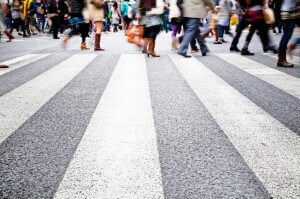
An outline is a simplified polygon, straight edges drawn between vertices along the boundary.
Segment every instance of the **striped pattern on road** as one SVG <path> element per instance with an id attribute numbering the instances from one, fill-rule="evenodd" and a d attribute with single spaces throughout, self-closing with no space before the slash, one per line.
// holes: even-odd
<path id="1" fill-rule="evenodd" d="M 286 92 L 300 99 L 300 89 L 296 89 L 300 87 L 300 83 L 299 78 L 297 78 L 287 74 L 280 71 L 266 66 L 255 61 L 249 59 L 241 55 L 228 53 L 216 53 L 216 57 L 217 56 L 229 63 L 246 72 L 257 77 L 270 84 Z"/>
<path id="2" fill-rule="evenodd" d="M 287 54 L 287 58 L 286 56 L 288 62 L 292 63 L 296 65 L 300 65 L 300 57 L 292 55 L 293 56 L 288 56 Z M 262 54 L 273 58 L 278 59 L 278 56 L 273 54 L 267 53 L 262 53 Z"/>
<path id="3" fill-rule="evenodd" d="M 66 168 L 58 165 L 56 169 L 60 169 L 64 176 L 52 185 L 53 197 L 60 198 L 169 198 L 178 196 L 185 197 L 198 197 L 192 194 L 197 193 L 199 197 L 207 197 L 225 190 L 231 192 L 222 196 L 258 198 L 265 198 L 271 196 L 281 198 L 300 198 L 300 140 L 298 131 L 293 131 L 270 114 L 268 109 L 262 109 L 235 88 L 212 71 L 209 66 L 195 58 L 185 59 L 175 55 L 159 58 L 157 62 L 152 62 L 140 54 L 122 54 L 111 76 L 103 86 L 104 91 L 99 102 L 92 109 L 91 119 L 86 121 L 87 127 L 73 155 Z M 17 131 L 21 131 L 28 136 L 25 123 L 69 83 L 77 76 L 84 75 L 83 70 L 102 54 L 75 54 L 0 97 L 0 158 L 8 153 L 7 148 L 11 150 L 19 146 L 18 142 L 5 142 L 9 137 L 13 139 Z M 236 68 L 262 80 L 259 84 L 269 84 L 295 97 L 290 99 L 300 104 L 299 96 L 300 79 L 236 54 L 216 53 L 217 56 Z M 178 86 L 177 96 L 181 94 L 180 89 L 191 89 L 181 100 L 186 100 L 200 112 L 200 104 L 204 105 L 201 114 L 206 118 L 210 114 L 214 123 L 207 122 L 188 126 L 177 126 L 166 121 L 174 122 L 180 118 L 182 113 L 189 114 L 184 103 L 175 103 L 178 96 L 154 97 L 159 90 L 159 84 L 165 85 L 174 79 L 161 78 L 159 74 L 148 76 L 150 64 L 158 66 L 150 70 L 163 70 L 169 77 L 186 81 L 186 86 Z M 215 166 L 211 162 L 201 164 L 201 160 L 210 161 L 234 161 L 222 165 L 222 169 L 228 167 L 231 177 L 236 171 L 229 168 L 235 167 L 249 173 L 249 175 L 235 175 L 244 178 L 245 187 L 251 187 L 251 191 L 234 191 L 229 188 L 234 186 L 220 181 L 220 173 L 211 171 L 209 175 L 202 173 L 207 165 Z M 11 71 L 48 58 L 49 54 L 30 54 L 6 61 L 11 65 L 10 71 L 0 70 L 0 75 L 4 76 Z M 11 175 L 17 176 L 27 168 L 20 167 L 16 170 L 10 170 L 6 166 L 13 160 L 5 159 L 6 162 L 0 162 L 0 188 L 3 195 L 14 192 L 15 187 L 6 185 L 6 179 Z M 204 132 L 218 133 L 223 131 L 226 136 L 214 137 L 214 146 L 192 148 L 189 144 L 200 144 L 188 136 L 199 133 L 203 136 L 210 136 Z M 34 187 L 29 186 L 17 191 L 20 197 L 28 193 L 32 193 L 47 189 L 46 183 L 39 183 Z M 166 115 L 164 111 L 158 112 L 156 105 L 160 102 L 164 104 L 173 103 L 172 115 Z M 39 128 L 48 128 L 52 121 L 46 116 L 37 116 L 36 121 L 41 121 Z M 188 158 L 182 157 L 184 149 L 181 142 L 186 146 L 199 151 L 185 150 L 196 154 Z M 184 175 L 174 175 L 170 172 L 179 172 L 171 168 L 186 165 L 187 169 L 182 170 Z M 156 136 L 162 129 L 168 132 L 168 137 Z M 52 172 L 44 172 L 42 181 L 46 181 Z M 74 85 L 80 90 L 84 82 L 78 80 Z M 176 190 L 171 188 L 177 180 L 186 183 L 176 185 Z M 176 70 L 169 70 L 163 64 L 171 64 Z M 181 129 L 181 134 L 172 131 L 174 126 Z M 72 114 L 72 108 L 59 111 Z M 239 185 L 240 181 L 231 179 L 230 182 Z M 91 74 L 96 71 L 91 67 L 87 72 Z M 171 151 L 170 157 L 161 150 Z M 25 154 L 30 162 L 32 154 Z M 30 176 L 20 175 L 27 179 L 18 180 L 29 180 Z M 82 89 L 82 93 L 95 91 Z M 231 145 L 237 152 L 230 152 Z M 97 71 L 105 72 L 105 66 Z M 218 158 L 214 159 L 214 153 L 218 153 Z M 47 160 L 41 159 L 42 163 L 47 164 Z M 164 86 L 164 91 L 168 93 L 168 88 Z M 210 183 L 202 183 L 205 178 Z M 250 169 L 244 168 L 244 164 L 248 165 Z M 37 138 L 34 142 L 43 142 Z M 39 192 L 39 197 L 43 197 L 43 193 Z M 66 128 L 66 135 L 70 129 Z M 208 137 L 202 138 L 208 141 Z M 240 165 L 238 167 L 229 164 Z M 210 152 L 204 150 L 209 148 Z"/>
<path id="4" fill-rule="evenodd" d="M 93 116 L 62 182 L 55 198 L 147 198 L 150 196 L 153 198 L 163 198 L 163 192 L 161 182 L 161 178 L 156 141 L 156 137 L 149 92 L 145 60 L 143 55 L 123 54 L 120 59 Z"/>
<path id="5" fill-rule="evenodd" d="M 48 54 L 28 54 L 17 58 L 2 62 L 1 64 L 5 65 L 9 65 L 9 68 L 3 69 L 0 70 L 0 75 L 2 75 L 9 72 L 17 69 L 21 67 L 36 61 L 38 60 L 46 57 L 50 55 Z"/>
<path id="6" fill-rule="evenodd" d="M 266 113 L 208 69 L 201 63 L 195 59 L 185 59 L 172 56 L 173 61 L 196 94 L 200 99 L 228 137 L 241 154 L 260 180 L 265 184 L 273 196 L 280 197 L 280 196 L 287 197 L 291 195 L 296 187 L 292 187 L 293 182 L 299 181 L 300 149 L 300 138 L 286 127 Z M 273 173 L 277 173 L 276 177 Z"/>

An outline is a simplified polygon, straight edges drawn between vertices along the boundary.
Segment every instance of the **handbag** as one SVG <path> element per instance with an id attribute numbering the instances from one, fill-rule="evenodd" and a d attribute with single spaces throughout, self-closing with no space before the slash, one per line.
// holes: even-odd
<path id="1" fill-rule="evenodd" d="M 275 16 L 273 10 L 270 8 L 268 7 L 263 9 L 263 13 L 264 19 L 266 24 L 273 24 L 275 21 Z"/>
<path id="2" fill-rule="evenodd" d="M 131 26 L 128 31 L 127 39 L 129 43 L 137 44 L 138 45 L 142 45 L 143 38 L 144 34 L 144 26 L 142 25 L 131 25 Z"/>

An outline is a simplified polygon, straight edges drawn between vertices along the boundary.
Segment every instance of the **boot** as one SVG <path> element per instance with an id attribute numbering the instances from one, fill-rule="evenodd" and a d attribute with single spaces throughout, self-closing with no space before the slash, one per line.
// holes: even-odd
<path id="1" fill-rule="evenodd" d="M 14 39 L 13 35 L 8 31 L 7 30 L 5 31 L 4 32 L 8 38 L 8 41 L 6 42 L 11 42 L 12 40 L 13 39 Z"/>
<path id="2" fill-rule="evenodd" d="M 9 66 L 8 65 L 0 64 L 0 68 L 9 68 Z"/>
<path id="3" fill-rule="evenodd" d="M 149 56 L 156 57 L 160 57 L 160 55 L 157 55 L 154 50 L 155 48 L 155 40 L 151 39 L 149 39 L 149 44 L 147 54 L 148 58 Z"/>
<path id="4" fill-rule="evenodd" d="M 87 50 L 91 49 L 87 47 L 86 42 L 82 42 L 84 43 L 81 43 L 80 48 L 82 50 Z"/>
<path id="5" fill-rule="evenodd" d="M 279 51 L 278 54 L 278 58 L 277 67 L 293 68 L 294 66 L 294 65 L 288 62 L 287 63 L 286 56 L 286 51 Z"/>
<path id="6" fill-rule="evenodd" d="M 246 47 L 242 48 L 241 54 L 244 55 L 248 55 L 252 56 L 255 54 L 251 52 L 247 49 L 249 48 L 244 48 Z"/>
<path id="7" fill-rule="evenodd" d="M 146 54 L 147 52 L 148 47 L 149 43 L 149 39 L 145 38 L 144 41 L 143 50 L 142 48 L 142 53 Z"/>
<path id="8" fill-rule="evenodd" d="M 96 34 L 95 37 L 95 42 L 94 51 L 103 51 L 106 49 L 102 49 L 100 46 L 101 36 L 101 34 Z"/>

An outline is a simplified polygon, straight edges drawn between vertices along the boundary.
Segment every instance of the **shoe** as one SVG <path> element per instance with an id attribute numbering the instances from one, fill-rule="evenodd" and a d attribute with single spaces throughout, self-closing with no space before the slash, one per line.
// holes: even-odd
<path id="1" fill-rule="evenodd" d="M 293 68 L 294 66 L 294 65 L 288 62 L 287 63 L 286 56 L 286 51 L 279 51 L 278 54 L 278 58 L 277 67 L 289 68 Z"/>
<path id="2" fill-rule="evenodd" d="M 274 47 L 276 46 L 266 46 L 268 47 L 264 47 L 263 50 L 265 52 L 271 51 L 275 54 L 277 54 L 278 50 Z"/>
<path id="3" fill-rule="evenodd" d="M 156 57 L 160 57 L 160 55 L 156 54 L 154 48 L 155 50 L 155 40 L 151 39 L 148 39 L 148 45 L 147 56 L 150 57 L 148 56 Z"/>
<path id="4" fill-rule="evenodd" d="M 58 37 L 53 37 L 53 39 L 61 39 Z"/>
<path id="5" fill-rule="evenodd" d="M 91 49 L 87 47 L 86 42 L 82 42 L 84 43 L 81 43 L 80 48 L 82 50 L 87 50 Z"/>
<path id="6" fill-rule="evenodd" d="M 203 50 L 201 50 L 201 52 L 202 56 L 206 56 L 210 51 L 207 49 Z"/>
<path id="7" fill-rule="evenodd" d="M 255 54 L 251 52 L 247 49 L 244 49 L 244 47 L 241 52 L 242 55 L 252 56 Z"/>
<path id="8" fill-rule="evenodd" d="M 178 52 L 177 54 L 182 56 L 186 58 L 191 58 L 193 56 L 186 54 L 180 53 Z"/>
<path id="9" fill-rule="evenodd" d="M 220 41 L 215 41 L 212 43 L 217 44 L 222 44 L 222 42 Z"/>
<path id="10" fill-rule="evenodd" d="M 0 64 L 0 68 L 9 68 L 9 66 L 7 65 Z"/>
<path id="11" fill-rule="evenodd" d="M 223 39 L 221 39 L 221 42 L 223 43 L 227 43 L 229 42 Z"/>
<path id="12" fill-rule="evenodd" d="M 236 46 L 231 46 L 230 49 L 231 52 L 234 52 L 232 51 L 237 52 L 241 52 L 241 50 Z"/>
<path id="13" fill-rule="evenodd" d="M 102 34 L 96 34 L 95 37 L 95 42 L 94 51 L 105 51 L 105 49 L 103 49 L 100 47 L 101 35 Z"/>

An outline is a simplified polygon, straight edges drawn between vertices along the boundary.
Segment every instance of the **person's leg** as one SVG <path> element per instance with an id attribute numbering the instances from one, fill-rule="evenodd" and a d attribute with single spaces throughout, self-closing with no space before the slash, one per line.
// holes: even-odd
<path id="1" fill-rule="evenodd" d="M 157 26 L 153 26 L 149 28 L 150 33 L 149 35 L 150 37 L 148 41 L 149 45 L 147 53 L 148 57 L 149 57 L 150 54 L 153 57 L 160 57 L 160 55 L 156 54 L 155 50 L 156 42 L 156 38 L 159 33 L 161 29 L 161 26 L 159 25 L 155 25 Z"/>
<path id="2" fill-rule="evenodd" d="M 96 23 L 95 21 L 96 31 L 95 38 L 95 42 L 94 51 L 103 51 L 106 49 L 102 49 L 100 46 L 101 38 L 101 33 L 103 29 L 103 22 L 101 21 L 97 21 Z"/>
<path id="3" fill-rule="evenodd" d="M 201 33 L 199 29 L 198 30 L 196 34 L 196 39 L 200 47 L 201 52 L 204 57 L 209 51 L 209 50 L 207 46 L 204 42 L 204 40 L 202 36 L 201 37 Z"/>
<path id="4" fill-rule="evenodd" d="M 59 39 L 58 36 L 58 28 L 59 30 L 58 23 L 58 18 L 59 17 L 55 16 L 50 18 L 52 23 L 53 38 L 55 39 Z"/>
<path id="5" fill-rule="evenodd" d="M 184 36 L 182 42 L 178 51 L 178 54 L 182 55 L 186 57 L 191 57 L 189 56 L 185 56 L 187 55 L 188 47 L 194 37 L 194 36 L 196 32 L 199 28 L 199 19 L 193 18 L 188 18 L 186 22 L 186 29 L 184 33 Z"/>
<path id="6" fill-rule="evenodd" d="M 293 64 L 287 62 L 286 57 L 286 53 L 287 45 L 289 41 L 292 36 L 294 29 L 296 21 L 293 19 L 289 19 L 287 20 L 282 20 L 283 30 L 283 34 L 279 44 L 278 59 L 277 66 L 280 67 L 293 67 Z"/>
<path id="7" fill-rule="evenodd" d="M 89 49 L 86 44 L 86 39 L 87 35 L 88 31 L 87 33 L 88 27 L 87 28 L 88 24 L 84 23 L 83 23 L 79 25 L 80 32 L 82 40 L 82 41 L 80 46 L 81 50 L 89 50 Z"/>
<path id="8" fill-rule="evenodd" d="M 250 52 L 248 49 L 248 47 L 256 30 L 257 30 L 257 28 L 256 24 L 252 24 L 250 27 L 249 32 L 247 36 L 243 47 L 241 53 L 243 55 L 254 55 L 254 53 Z"/>
<path id="9" fill-rule="evenodd" d="M 172 50 L 178 49 L 177 48 L 177 40 L 176 36 L 178 32 L 178 25 L 175 23 L 174 22 L 171 26 L 172 30 L 172 34 L 171 36 L 172 42 L 171 46 Z"/>
<path id="10" fill-rule="evenodd" d="M 240 51 L 237 46 L 239 41 L 240 35 L 241 37 L 242 31 L 250 24 L 244 19 L 246 18 L 242 17 L 237 27 L 236 34 L 233 39 L 231 44 L 230 51 L 233 51 L 240 52 Z"/>

